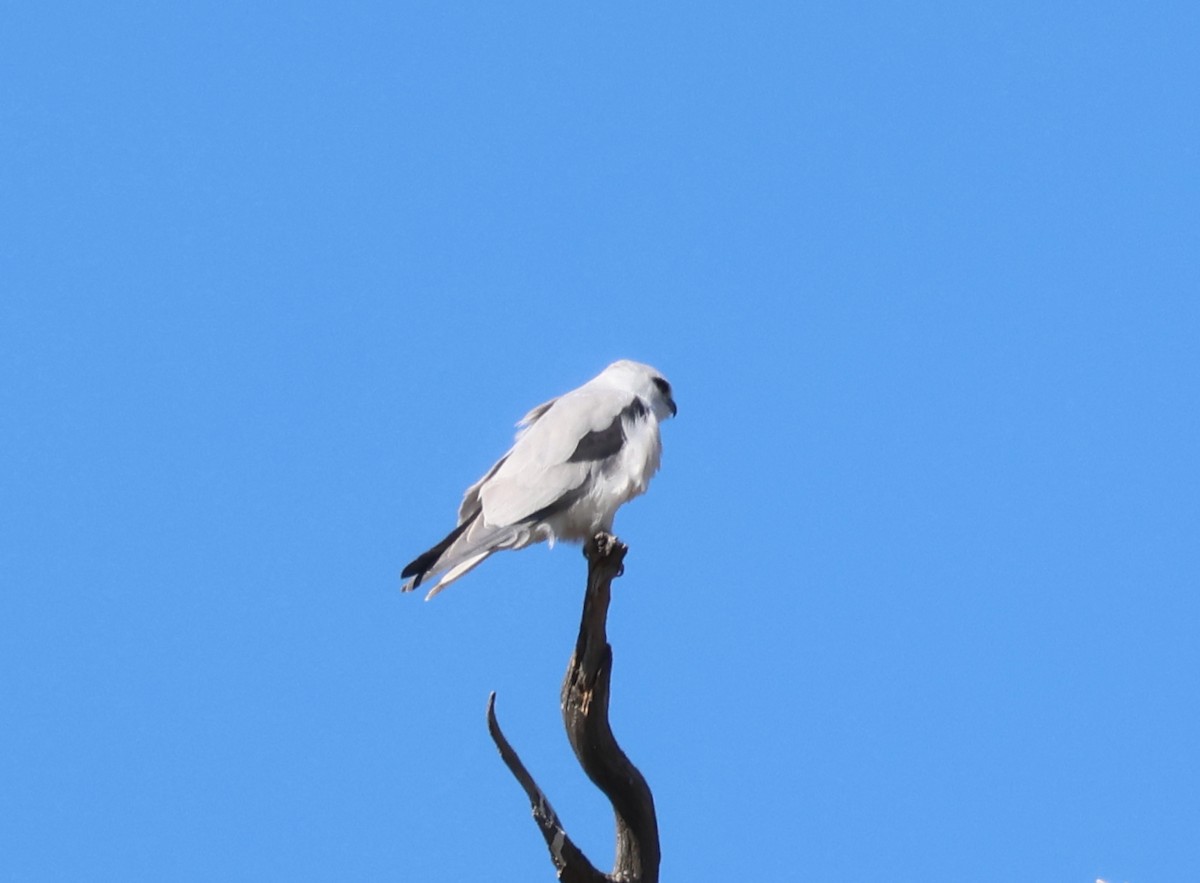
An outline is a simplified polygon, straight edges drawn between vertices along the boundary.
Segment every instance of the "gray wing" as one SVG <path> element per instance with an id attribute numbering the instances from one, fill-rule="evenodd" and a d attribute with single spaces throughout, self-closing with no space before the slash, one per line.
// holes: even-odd
<path id="1" fill-rule="evenodd" d="M 480 511 L 480 489 L 501 468 L 512 452 L 511 449 L 487 471 L 488 472 L 466 490 L 458 512 L 458 524 L 462 525 Z M 532 409 L 516 424 L 520 429 L 516 437 L 516 443 L 520 440 L 532 425 L 548 411 L 559 399 L 554 398 Z"/>
<path id="2" fill-rule="evenodd" d="M 480 484 L 477 491 L 484 519 L 495 526 L 513 525 L 536 516 L 542 517 L 558 504 L 568 504 L 578 496 L 589 477 L 595 461 L 612 456 L 619 451 L 625 439 L 623 421 L 631 410 L 644 412 L 645 406 L 635 396 L 612 389 L 589 390 L 579 389 L 552 401 L 522 433 L 510 452 Z"/>

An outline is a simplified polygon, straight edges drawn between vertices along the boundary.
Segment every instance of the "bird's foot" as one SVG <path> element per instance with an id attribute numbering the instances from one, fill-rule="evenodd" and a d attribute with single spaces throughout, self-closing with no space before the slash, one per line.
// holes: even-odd
<path id="1" fill-rule="evenodd" d="M 610 533 L 603 531 L 598 531 L 584 547 L 584 555 L 589 557 L 589 553 L 593 552 L 601 557 L 607 557 L 620 542 L 616 536 Z"/>
<path id="2" fill-rule="evenodd" d="M 584 545 L 584 555 L 591 561 L 603 560 L 615 556 L 622 562 L 627 549 L 626 545 L 619 540 L 615 535 L 604 531 L 599 531 Z M 623 563 L 619 563 L 618 577 L 624 570 Z"/>

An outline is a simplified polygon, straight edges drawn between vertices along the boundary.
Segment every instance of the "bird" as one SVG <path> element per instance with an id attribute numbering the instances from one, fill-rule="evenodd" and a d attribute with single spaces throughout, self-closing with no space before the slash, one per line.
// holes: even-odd
<path id="1" fill-rule="evenodd" d="M 654 367 L 631 360 L 619 360 L 579 387 L 535 407 L 519 421 L 513 447 L 464 492 L 455 527 L 443 539 L 410 562 L 402 571 L 403 591 L 413 591 L 428 578 L 441 576 L 425 596 L 427 601 L 496 552 L 520 549 L 545 540 L 552 548 L 556 541 L 585 542 L 598 533 L 611 533 L 615 513 L 622 504 L 645 492 L 661 461 L 660 423 L 678 412 L 669 382 Z"/>

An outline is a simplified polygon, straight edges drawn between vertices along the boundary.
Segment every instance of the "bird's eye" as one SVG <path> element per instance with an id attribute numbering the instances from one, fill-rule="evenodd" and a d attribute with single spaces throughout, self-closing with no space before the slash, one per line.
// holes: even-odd
<path id="1" fill-rule="evenodd" d="M 671 391 L 670 385 L 664 378 L 655 376 L 652 381 L 661 394 L 665 397 L 670 397 Z"/>

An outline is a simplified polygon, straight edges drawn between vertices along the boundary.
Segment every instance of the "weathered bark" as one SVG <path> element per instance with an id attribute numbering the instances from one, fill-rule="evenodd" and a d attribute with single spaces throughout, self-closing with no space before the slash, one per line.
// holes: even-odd
<path id="1" fill-rule="evenodd" d="M 490 733 L 502 757 L 530 800 L 534 818 L 546 841 L 559 878 L 567 883 L 601 883 L 608 880 L 624 883 L 657 883 L 659 877 L 660 849 L 655 811 L 649 786 L 618 745 L 609 726 L 608 713 L 612 650 L 607 641 L 606 626 L 612 580 L 621 574 L 627 548 L 611 535 L 599 534 L 584 547 L 588 563 L 588 579 L 578 640 L 564 679 L 561 696 L 563 717 L 569 741 L 583 770 L 612 803 L 616 823 L 616 855 L 613 870 L 607 875 L 597 870 L 571 840 L 545 796 L 502 733 L 494 713 L 495 693 L 490 696 L 487 715 Z"/>

